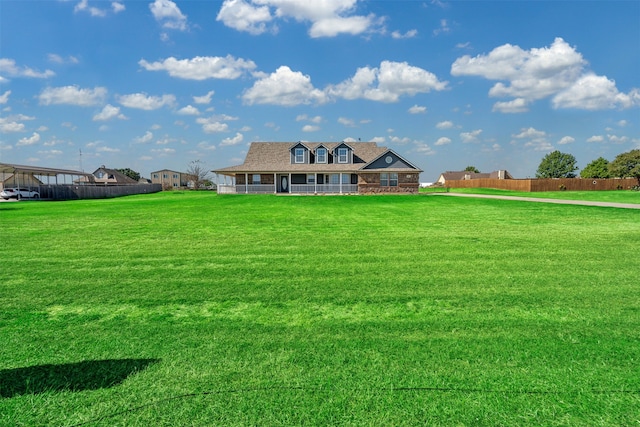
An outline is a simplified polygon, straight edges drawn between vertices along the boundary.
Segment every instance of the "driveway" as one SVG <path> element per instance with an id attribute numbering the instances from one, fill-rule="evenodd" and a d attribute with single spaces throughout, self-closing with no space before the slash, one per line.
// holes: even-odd
<path id="1" fill-rule="evenodd" d="M 589 206 L 609 207 L 631 209 L 640 209 L 640 204 L 616 203 L 593 201 L 571 200 L 553 199 L 529 197 L 509 196 L 489 195 L 454 193 L 430 193 L 430 195 L 439 196 L 467 197 L 478 198 L 498 199 L 505 200 L 513 200 L 531 202 L 536 202 L 560 204 L 580 205 Z"/>

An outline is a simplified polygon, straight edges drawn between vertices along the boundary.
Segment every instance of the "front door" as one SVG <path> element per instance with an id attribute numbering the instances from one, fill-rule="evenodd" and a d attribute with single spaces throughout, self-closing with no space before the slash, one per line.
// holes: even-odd
<path id="1" fill-rule="evenodd" d="M 288 175 L 278 175 L 277 180 L 277 188 L 279 193 L 289 193 L 289 179 Z"/>

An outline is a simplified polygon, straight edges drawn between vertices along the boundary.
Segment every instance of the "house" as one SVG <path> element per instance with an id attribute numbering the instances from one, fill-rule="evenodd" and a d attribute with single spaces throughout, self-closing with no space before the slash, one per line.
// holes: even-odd
<path id="1" fill-rule="evenodd" d="M 185 173 L 165 169 L 157 171 L 151 172 L 151 182 L 154 184 L 161 184 L 163 189 L 169 189 L 176 188 L 187 187 L 189 179 L 189 176 Z"/>
<path id="2" fill-rule="evenodd" d="M 441 174 L 438 179 L 435 183 L 435 185 L 444 185 L 446 181 L 457 180 L 466 180 L 486 178 L 495 179 L 513 179 L 513 177 L 508 171 L 504 170 L 499 170 L 488 173 L 478 173 L 470 171 L 448 171 Z"/>
<path id="3" fill-rule="evenodd" d="M 39 179 L 32 173 L 25 174 L 19 175 L 15 173 L 0 172 L 0 190 L 5 188 L 9 188 L 21 186 L 32 187 L 38 187 L 44 183 Z"/>
<path id="4" fill-rule="evenodd" d="M 218 182 L 218 193 L 280 193 L 313 194 L 412 193 L 418 193 L 420 169 L 392 150 L 378 145 L 374 142 L 299 142 L 295 143 L 281 142 L 252 142 L 243 164 L 212 171 L 225 179 L 225 184 Z M 227 179 L 231 179 L 231 184 L 227 184 Z"/>
<path id="5" fill-rule="evenodd" d="M 117 185 L 131 185 L 139 182 L 114 169 L 107 168 L 103 164 L 90 175 L 84 176 L 74 182 L 88 184 Z"/>

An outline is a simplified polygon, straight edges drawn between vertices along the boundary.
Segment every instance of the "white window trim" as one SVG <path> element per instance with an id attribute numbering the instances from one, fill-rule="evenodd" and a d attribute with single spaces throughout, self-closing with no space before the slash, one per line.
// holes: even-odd
<path id="1" fill-rule="evenodd" d="M 305 152 L 304 148 L 295 148 L 294 151 L 294 163 L 299 164 L 304 163 Z M 298 161 L 298 150 L 302 151 L 301 152 L 301 161 Z"/>
<path id="2" fill-rule="evenodd" d="M 328 155 L 327 154 L 327 149 L 323 147 L 320 148 L 316 150 L 316 163 L 325 164 L 327 163 L 327 159 Z M 322 151 L 324 156 L 324 161 L 320 161 L 319 158 L 319 152 Z"/>
<path id="3" fill-rule="evenodd" d="M 338 158 L 338 163 L 343 164 L 349 163 L 349 149 L 344 147 L 339 147 L 338 150 L 337 156 Z M 341 154 L 341 153 L 344 149 L 344 161 L 341 160 L 342 155 Z"/>

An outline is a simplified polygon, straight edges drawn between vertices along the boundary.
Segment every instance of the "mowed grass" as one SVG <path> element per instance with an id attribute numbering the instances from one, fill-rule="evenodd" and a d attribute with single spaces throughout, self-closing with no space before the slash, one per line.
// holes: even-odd
<path id="1" fill-rule="evenodd" d="M 510 196 L 549 199 L 554 199 L 577 200 L 616 203 L 640 204 L 640 191 L 629 190 L 609 191 L 559 191 L 537 192 L 528 192 L 486 188 L 451 188 L 448 191 L 452 193 L 457 193 L 487 195 Z M 429 187 L 420 189 L 421 194 L 438 193 L 448 192 L 446 188 L 440 187 Z"/>
<path id="2" fill-rule="evenodd" d="M 0 425 L 107 426 L 312 425 L 483 425 L 596 426 L 639 425 L 640 417 L 640 212 L 634 210 L 496 200 L 423 196 L 284 197 L 175 192 L 104 200 L 0 204 L 0 229 L 4 249 L 0 285 Z"/>

